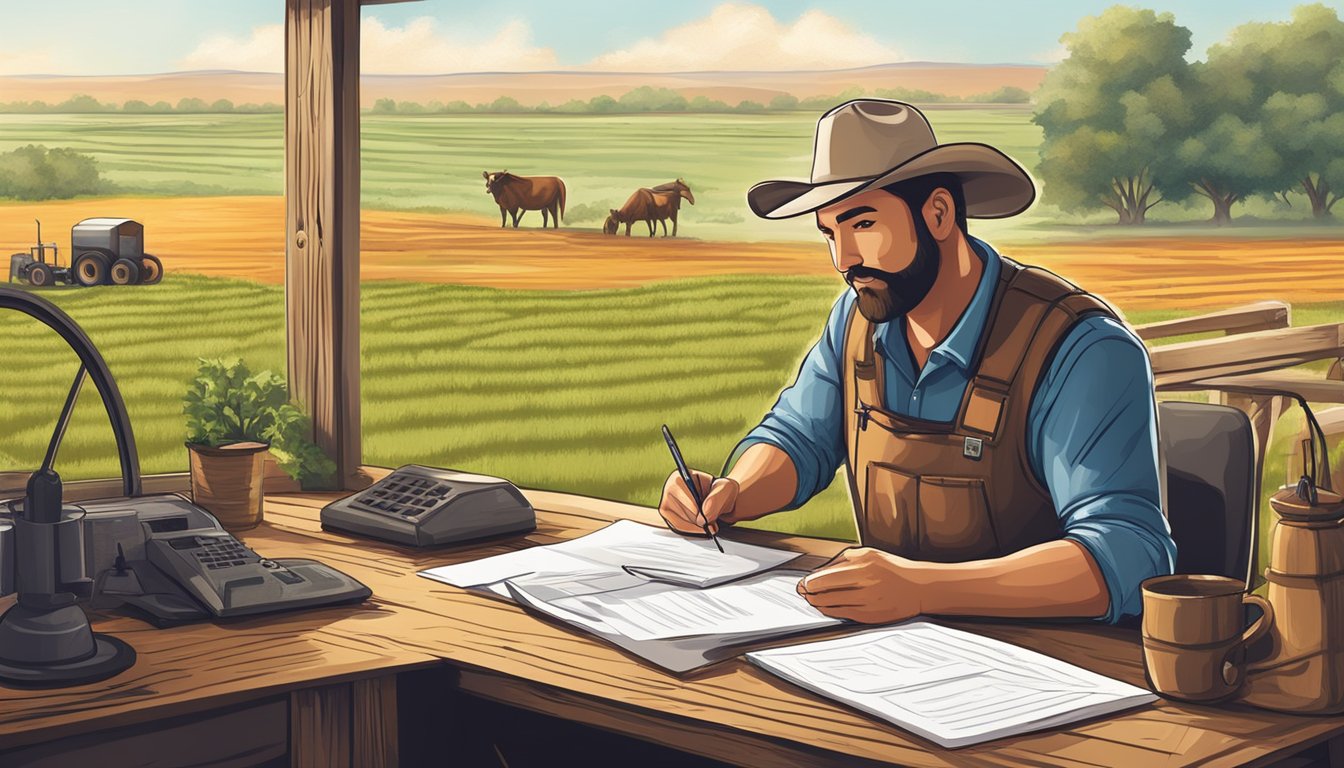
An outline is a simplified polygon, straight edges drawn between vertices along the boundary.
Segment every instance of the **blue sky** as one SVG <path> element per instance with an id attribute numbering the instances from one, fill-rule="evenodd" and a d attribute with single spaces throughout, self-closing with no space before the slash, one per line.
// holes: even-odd
<path id="1" fill-rule="evenodd" d="M 1060 58 L 1059 36 L 1085 17 L 1114 4 L 1089 0 L 1016 2 L 949 0 L 933 3 L 898 0 L 834 0 L 823 3 L 800 0 L 613 2 L 609 0 L 513 0 L 500 8 L 457 0 L 427 0 L 396 5 L 372 6 L 364 10 L 365 71 L 441 72 L 478 70 L 723 68 L 762 62 L 760 68 L 842 67 L 912 60 L 978 63 L 1042 63 Z M 283 0 L 46 0 L 39 2 L 4 1 L 0 17 L 0 73 L 127 74 L 210 68 L 277 70 L 282 49 Z M 1297 3 L 1274 0 L 1168 0 L 1144 6 L 1170 12 L 1193 32 L 1196 56 L 1235 26 L 1249 20 L 1284 20 Z M 1344 1 L 1324 3 L 1340 11 Z"/>

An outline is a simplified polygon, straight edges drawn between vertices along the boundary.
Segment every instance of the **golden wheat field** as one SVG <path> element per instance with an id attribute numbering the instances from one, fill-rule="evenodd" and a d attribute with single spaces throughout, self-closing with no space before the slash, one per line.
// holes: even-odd
<path id="1" fill-rule="evenodd" d="M 605 236 L 591 228 L 539 229 L 539 215 L 530 212 L 521 229 L 500 229 L 493 218 L 405 212 L 364 211 L 361 226 L 361 278 L 367 280 L 390 279 L 524 289 L 576 289 L 626 287 L 679 278 L 729 274 L 828 275 L 833 273 L 824 245 L 817 243 L 743 243 L 640 236 Z M 1279 299 L 1295 303 L 1339 300 L 1344 292 L 1344 241 L 1337 239 L 1246 239 L 1235 237 L 1118 237 L 1056 244 L 997 244 L 1005 255 L 1054 270 L 1127 309 L 1189 309 L 1229 306 L 1262 299 Z M 34 218 L 43 220 L 43 240 L 57 242 L 65 259 L 71 225 L 84 217 L 125 215 L 146 225 L 146 250 L 163 258 L 166 271 L 241 277 L 277 285 L 284 280 L 284 210 L 282 197 L 179 197 L 175 198 L 101 198 L 0 205 L 0 251 L 23 251 L 35 241 Z"/>

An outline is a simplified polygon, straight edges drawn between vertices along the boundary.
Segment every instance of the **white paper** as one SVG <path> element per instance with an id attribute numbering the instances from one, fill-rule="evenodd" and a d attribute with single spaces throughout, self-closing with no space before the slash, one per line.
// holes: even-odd
<path id="1" fill-rule="evenodd" d="M 549 546 L 535 547 L 469 562 L 421 571 L 419 575 L 463 588 L 480 588 L 530 574 L 596 574 L 622 570 L 649 580 L 658 580 L 698 587 L 712 586 L 776 567 L 798 558 L 801 554 L 721 539 L 725 552 L 721 554 L 711 540 L 685 537 L 668 530 L 622 520 L 588 535 Z"/>
<path id="2" fill-rule="evenodd" d="M 805 688 L 837 700 L 908 729 L 945 747 L 957 747 L 1047 728 L 1124 709 L 1157 699 L 1151 692 L 1013 645 L 920 620 L 831 640 L 749 653 L 748 660 Z"/>
<path id="3" fill-rule="evenodd" d="M 567 611 L 589 617 L 634 640 L 662 640 L 709 635 L 726 636 L 763 633 L 780 634 L 840 624 L 840 620 L 825 616 L 814 608 L 795 591 L 802 572 L 788 571 L 762 574 L 728 584 L 704 589 L 691 589 L 663 583 L 643 583 L 629 587 L 614 579 L 589 580 L 585 583 L 563 578 L 566 595 L 554 589 L 554 581 L 539 585 L 530 577 L 509 581 L 511 585 Z"/>

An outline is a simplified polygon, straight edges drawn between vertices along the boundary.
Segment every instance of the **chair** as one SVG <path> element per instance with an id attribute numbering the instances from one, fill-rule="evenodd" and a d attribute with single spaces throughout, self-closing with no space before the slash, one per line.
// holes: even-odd
<path id="1" fill-rule="evenodd" d="M 1256 540 L 1258 479 L 1255 474 L 1255 443 L 1251 424 L 1245 412 L 1233 407 L 1203 403 L 1170 401 L 1158 403 L 1159 441 L 1165 467 L 1164 507 L 1177 549 L 1175 572 L 1224 575 L 1253 585 L 1254 549 Z"/>

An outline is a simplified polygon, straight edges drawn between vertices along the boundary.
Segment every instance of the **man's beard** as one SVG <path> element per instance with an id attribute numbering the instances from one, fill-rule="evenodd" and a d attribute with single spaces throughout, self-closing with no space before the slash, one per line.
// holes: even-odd
<path id="1" fill-rule="evenodd" d="M 845 280 L 856 290 L 858 309 L 872 323 L 884 323 L 909 312 L 927 296 L 935 281 L 941 260 L 937 242 L 925 223 L 916 217 L 914 223 L 916 235 L 916 251 L 912 264 L 896 273 L 858 265 L 845 272 Z M 876 278 L 881 282 L 866 286 L 854 286 L 853 279 L 865 277 Z"/>

